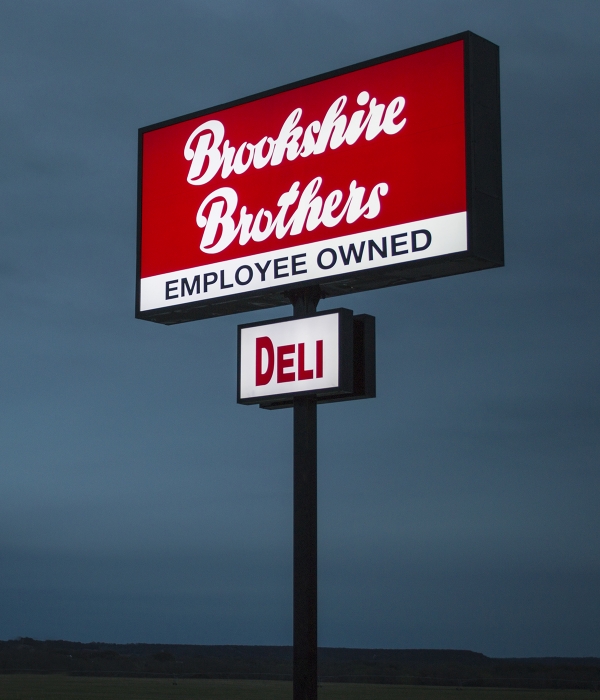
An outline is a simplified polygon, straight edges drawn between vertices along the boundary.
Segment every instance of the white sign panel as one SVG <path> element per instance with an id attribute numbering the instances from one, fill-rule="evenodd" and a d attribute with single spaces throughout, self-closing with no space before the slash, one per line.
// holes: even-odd
<path id="1" fill-rule="evenodd" d="M 239 327 L 239 358 L 238 401 L 254 403 L 264 399 L 293 394 L 351 391 L 352 387 L 348 380 L 351 376 L 352 313 L 348 310 L 339 309 L 333 312 L 327 312 L 304 318 L 284 320 L 264 324 L 251 324 Z"/>

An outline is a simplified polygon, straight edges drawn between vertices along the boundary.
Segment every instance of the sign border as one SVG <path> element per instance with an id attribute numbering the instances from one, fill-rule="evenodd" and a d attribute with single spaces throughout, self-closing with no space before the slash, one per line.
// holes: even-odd
<path id="1" fill-rule="evenodd" d="M 501 153 L 499 62 L 499 46 L 471 32 L 467 31 L 331 71 L 232 101 L 143 127 L 138 130 L 138 179 L 136 277 L 136 318 L 170 325 L 178 323 L 274 307 L 290 303 L 289 292 L 307 287 L 318 287 L 322 298 L 369 290 L 484 269 L 504 266 Z M 259 291 L 245 292 L 209 300 L 200 300 L 140 312 L 143 136 L 148 132 L 308 85 L 458 41 L 464 41 L 465 99 L 467 226 L 467 251 L 391 265 L 302 282 L 291 283 Z"/>
<path id="2" fill-rule="evenodd" d="M 336 308 L 299 317 L 293 316 L 266 320 L 238 325 L 237 330 L 237 403 L 247 405 L 262 404 L 302 396 L 317 396 L 322 397 L 346 394 L 350 396 L 353 390 L 353 373 L 354 369 L 353 356 L 353 340 L 354 336 L 353 323 L 353 312 L 345 308 Z M 338 336 L 339 340 L 338 357 L 338 386 L 329 389 L 286 392 L 242 399 L 240 383 L 241 379 L 241 333 L 243 329 L 260 326 L 274 325 L 279 323 L 302 320 L 333 314 L 338 314 Z"/>

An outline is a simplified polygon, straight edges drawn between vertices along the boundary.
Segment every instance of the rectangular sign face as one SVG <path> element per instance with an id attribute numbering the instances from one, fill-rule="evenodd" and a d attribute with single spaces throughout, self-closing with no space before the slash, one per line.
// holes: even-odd
<path id="1" fill-rule="evenodd" d="M 272 322 L 238 326 L 238 402 L 243 403 L 258 403 L 267 399 L 303 394 L 326 394 L 352 392 L 352 312 L 343 308 L 297 319 L 279 319 Z"/>
<path id="2" fill-rule="evenodd" d="M 497 47 L 469 32 L 425 47 L 387 57 L 252 98 L 140 130 L 137 316 L 166 324 L 289 303 L 286 293 L 301 286 L 319 286 L 323 297 L 489 267 L 502 264 L 502 232 Z"/>

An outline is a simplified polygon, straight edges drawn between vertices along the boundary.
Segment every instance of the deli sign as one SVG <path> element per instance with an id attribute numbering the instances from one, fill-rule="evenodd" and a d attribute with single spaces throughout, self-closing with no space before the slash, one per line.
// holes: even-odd
<path id="1" fill-rule="evenodd" d="M 307 394 L 322 396 L 344 394 L 350 395 L 353 389 L 353 313 L 346 309 L 337 309 L 302 318 L 278 319 L 268 323 L 262 322 L 238 326 L 238 403 L 263 403 L 267 400 Z"/>
<path id="2" fill-rule="evenodd" d="M 288 293 L 299 287 L 318 286 L 323 297 L 503 265 L 498 59 L 497 46 L 467 32 L 447 39 L 140 130 L 139 163 L 137 316 L 168 324 L 289 303 Z"/>

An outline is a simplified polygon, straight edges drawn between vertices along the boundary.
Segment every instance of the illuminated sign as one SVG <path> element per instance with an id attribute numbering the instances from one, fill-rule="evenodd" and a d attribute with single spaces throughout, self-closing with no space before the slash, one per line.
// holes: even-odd
<path id="1" fill-rule="evenodd" d="M 307 394 L 316 394 L 323 396 L 330 394 L 351 394 L 353 387 L 353 325 L 352 312 L 345 309 L 337 309 L 298 319 L 279 319 L 268 323 L 262 322 L 238 326 L 238 402 L 243 403 L 260 403 L 270 399 Z"/>
<path id="2" fill-rule="evenodd" d="M 317 286 L 325 297 L 501 265 L 503 261 L 499 104 L 497 46 L 467 32 L 436 43 L 384 57 L 286 87 L 140 130 L 137 317 L 172 323 L 290 303 L 289 291 L 304 286 Z"/>

